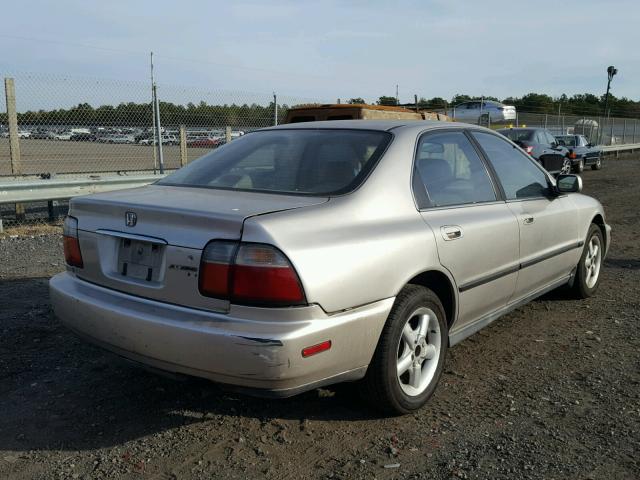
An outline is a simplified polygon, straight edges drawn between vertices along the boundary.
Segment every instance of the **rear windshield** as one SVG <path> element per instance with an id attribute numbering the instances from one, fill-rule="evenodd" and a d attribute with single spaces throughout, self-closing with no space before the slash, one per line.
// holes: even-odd
<path id="1" fill-rule="evenodd" d="M 323 195 L 346 193 L 357 187 L 375 165 L 391 139 L 391 134 L 381 131 L 330 129 L 283 129 L 260 131 L 248 134 L 202 157 L 158 182 L 163 185 L 193 186 L 236 190 Z"/>
<path id="2" fill-rule="evenodd" d="M 500 133 L 505 136 L 511 140 L 515 142 L 520 141 L 530 141 L 533 136 L 534 130 L 518 130 L 508 129 L 506 130 L 499 130 L 499 134 Z"/>

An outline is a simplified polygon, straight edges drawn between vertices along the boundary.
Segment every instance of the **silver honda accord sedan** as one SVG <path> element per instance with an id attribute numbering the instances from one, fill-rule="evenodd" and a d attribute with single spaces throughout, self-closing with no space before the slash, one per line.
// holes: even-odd
<path id="1" fill-rule="evenodd" d="M 284 125 L 247 134 L 147 187 L 73 198 L 64 226 L 64 245 L 67 271 L 50 279 L 52 308 L 64 324 L 90 341 L 131 360 L 165 371 L 202 377 L 260 395 L 289 396 L 323 385 L 358 380 L 366 398 L 388 413 L 408 413 L 421 407 L 434 392 L 444 366 L 447 349 L 506 313 L 555 288 L 564 286 L 580 299 L 594 295 L 599 283 L 601 266 L 611 240 L 601 203 L 581 193 L 581 177 L 562 174 L 555 180 L 515 144 L 490 130 L 466 124 L 420 121 L 371 121 L 353 120 Z"/>

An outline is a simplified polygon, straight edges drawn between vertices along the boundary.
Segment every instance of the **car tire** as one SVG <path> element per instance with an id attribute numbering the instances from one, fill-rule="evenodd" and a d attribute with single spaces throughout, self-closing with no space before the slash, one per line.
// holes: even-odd
<path id="1" fill-rule="evenodd" d="M 407 285 L 397 297 L 385 324 L 371 362 L 361 383 L 361 394 L 375 408 L 388 414 L 397 415 L 410 413 L 422 407 L 434 392 L 443 370 L 448 344 L 448 328 L 442 303 L 434 292 L 424 287 L 416 285 Z"/>
<path id="2" fill-rule="evenodd" d="M 567 158 L 565 158 L 563 162 L 563 164 L 560 171 L 560 174 L 570 174 L 572 169 L 572 165 L 570 160 Z"/>
<path id="3" fill-rule="evenodd" d="M 598 157 L 597 162 L 592 165 L 591 166 L 592 170 L 601 170 L 602 168 L 602 161 L 600 157 Z"/>
<path id="4" fill-rule="evenodd" d="M 603 259 L 604 259 L 605 246 L 603 234 L 599 226 L 595 224 L 591 224 L 586 239 L 583 251 L 578 264 L 576 268 L 576 272 L 572 287 L 573 291 L 575 297 L 582 299 L 593 296 L 597 290 L 600 282 Z"/>
<path id="5" fill-rule="evenodd" d="M 577 165 L 575 165 L 573 169 L 575 173 L 582 173 L 584 170 L 584 159 L 580 159 Z"/>

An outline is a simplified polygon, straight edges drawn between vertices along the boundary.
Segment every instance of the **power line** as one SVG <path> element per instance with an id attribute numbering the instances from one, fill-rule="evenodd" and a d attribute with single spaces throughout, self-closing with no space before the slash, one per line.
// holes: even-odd
<path id="1" fill-rule="evenodd" d="M 312 74 L 306 74 L 261 68 L 241 65 L 220 63 L 202 59 L 197 59 L 185 57 L 178 57 L 156 53 L 154 57 L 180 62 L 212 65 L 213 66 L 266 73 L 293 76 L 322 79 L 324 80 L 333 79 L 334 77 Z M 12 39 L 59 45 L 98 50 L 115 53 L 146 57 L 148 52 L 137 51 L 98 46 L 50 39 L 12 35 L 0 34 L 0 38 L 8 38 Z"/>

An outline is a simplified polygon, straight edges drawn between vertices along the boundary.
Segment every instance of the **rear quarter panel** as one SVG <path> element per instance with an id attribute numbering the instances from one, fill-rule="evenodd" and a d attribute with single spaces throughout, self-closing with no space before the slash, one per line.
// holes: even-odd
<path id="1" fill-rule="evenodd" d="M 334 312 L 395 296 L 412 277 L 424 271 L 434 269 L 441 270 L 433 233 L 422 220 L 416 208 L 410 188 L 412 161 L 416 135 L 412 134 L 397 136 L 377 166 L 362 186 L 351 194 L 333 198 L 326 204 L 249 218 L 245 222 L 242 239 L 246 241 L 264 242 L 276 245 L 288 256 L 300 276 L 309 303 L 318 303 L 326 312 Z"/>

